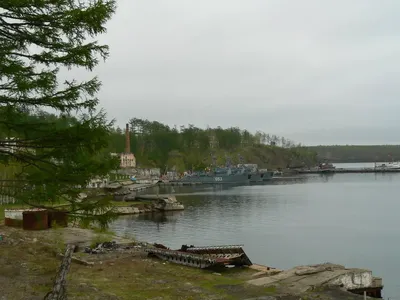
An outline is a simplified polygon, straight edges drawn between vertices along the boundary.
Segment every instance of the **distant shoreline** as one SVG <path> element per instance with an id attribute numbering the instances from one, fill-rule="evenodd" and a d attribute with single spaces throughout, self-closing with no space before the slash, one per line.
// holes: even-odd
<path id="1" fill-rule="evenodd" d="M 322 145 L 320 146 L 306 146 L 311 151 L 315 151 L 319 160 L 327 160 L 332 163 L 368 163 L 394 161 L 400 160 L 400 145 Z"/>

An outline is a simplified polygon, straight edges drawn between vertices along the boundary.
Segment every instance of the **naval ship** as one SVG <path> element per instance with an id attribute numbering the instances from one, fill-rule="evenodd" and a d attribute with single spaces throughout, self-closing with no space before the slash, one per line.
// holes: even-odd
<path id="1" fill-rule="evenodd" d="M 273 172 L 268 171 L 260 172 L 256 164 L 240 164 L 236 166 L 232 166 L 228 157 L 227 162 L 225 167 L 215 167 L 211 170 L 198 172 L 193 172 L 182 177 L 178 182 L 185 183 L 192 183 L 215 184 L 243 184 L 248 183 L 268 181 L 272 179 Z M 215 157 L 213 157 L 213 165 L 215 165 Z M 241 156 L 239 160 L 242 160 Z"/>
<path id="2" fill-rule="evenodd" d="M 250 183 L 251 174 L 244 168 L 226 167 L 217 167 L 209 171 L 195 172 L 186 175 L 179 179 L 178 182 L 187 183 L 192 183 L 215 184 L 223 184 L 228 183 L 232 184 L 245 183 Z"/>
<path id="3" fill-rule="evenodd" d="M 273 171 L 269 171 L 265 169 L 263 170 L 258 169 L 258 165 L 256 164 L 241 164 L 237 166 L 240 167 L 244 167 L 251 176 L 249 180 L 251 183 L 264 182 L 272 180 L 274 173 Z"/>

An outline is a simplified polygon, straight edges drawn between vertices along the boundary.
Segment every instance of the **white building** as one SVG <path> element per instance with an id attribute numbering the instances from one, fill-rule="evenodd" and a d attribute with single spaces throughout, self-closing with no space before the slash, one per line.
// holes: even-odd
<path id="1" fill-rule="evenodd" d="M 111 153 L 111 155 L 115 157 L 119 157 L 120 161 L 120 168 L 135 168 L 136 166 L 136 159 L 133 153 Z"/>
<path id="2" fill-rule="evenodd" d="M 91 179 L 87 185 L 87 188 L 103 188 L 107 186 L 109 182 L 109 178 L 107 177 L 103 178 L 97 178 Z"/>
<path id="3" fill-rule="evenodd" d="M 136 159 L 133 153 L 121 153 L 120 156 L 120 162 L 121 160 L 120 167 L 123 168 L 132 168 L 136 167 Z"/>
<path id="4" fill-rule="evenodd" d="M 136 160 L 135 155 L 131 152 L 130 145 L 130 133 L 129 124 L 126 124 L 125 139 L 125 151 L 122 153 L 116 154 L 118 153 L 111 153 L 112 156 L 118 156 L 120 160 L 120 168 L 135 168 L 136 166 Z"/>

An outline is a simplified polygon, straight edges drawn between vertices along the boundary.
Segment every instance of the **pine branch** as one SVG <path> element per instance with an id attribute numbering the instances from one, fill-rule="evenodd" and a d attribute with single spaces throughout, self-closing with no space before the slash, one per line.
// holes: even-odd
<path id="1" fill-rule="evenodd" d="M 106 31 L 105 24 L 111 17 L 115 10 L 115 1 L 111 0 L 85 1 L 73 0 L 0 0 L 0 165 L 12 163 L 19 167 L 11 174 L 21 188 L 16 193 L 17 197 L 33 206 L 40 206 L 40 200 L 44 195 L 53 200 L 65 195 L 79 212 L 84 208 L 88 212 L 96 208 L 76 202 L 77 186 L 84 186 L 92 177 L 105 175 L 119 163 L 104 152 L 109 142 L 110 123 L 103 112 L 95 113 L 98 102 L 96 95 L 100 87 L 100 82 L 96 77 L 86 82 L 66 81 L 62 84 L 59 83 L 58 73 L 61 67 L 78 67 L 91 70 L 99 63 L 100 59 L 106 59 L 109 53 L 107 45 L 101 45 L 96 41 L 88 39 Z M 39 112 L 49 108 L 57 112 L 53 115 Z M 107 207 L 107 203 L 97 203 L 103 207 Z M 3 137 L 15 138 L 12 142 Z M 101 222 L 107 219 L 100 217 Z"/>

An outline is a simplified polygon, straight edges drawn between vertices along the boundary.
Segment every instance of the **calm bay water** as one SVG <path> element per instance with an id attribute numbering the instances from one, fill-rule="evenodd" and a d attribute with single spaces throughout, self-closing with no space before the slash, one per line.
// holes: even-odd
<path id="1" fill-rule="evenodd" d="M 400 284 L 397 279 L 397 272 L 400 268 L 400 236 L 399 232 L 400 220 L 399 215 L 400 207 L 399 190 L 400 178 L 400 174 L 340 174 L 320 176 L 316 175 L 305 176 L 302 180 L 289 180 L 265 185 L 233 186 L 227 187 L 223 186 L 173 187 L 173 194 L 185 205 L 186 211 L 161 215 L 124 216 L 118 219 L 111 227 L 120 234 L 130 235 L 140 240 L 162 243 L 172 248 L 178 248 L 183 244 L 205 245 L 244 244 L 246 251 L 253 262 L 280 268 L 290 268 L 297 265 L 331 262 L 353 267 L 367 268 L 373 270 L 374 275 L 383 277 L 385 298 L 400 298 Z M 171 187 L 159 189 L 159 193 L 172 193 Z M 337 165 L 337 167 L 349 167 L 349 165 Z M 363 164 L 367 167 L 374 164 Z"/>

